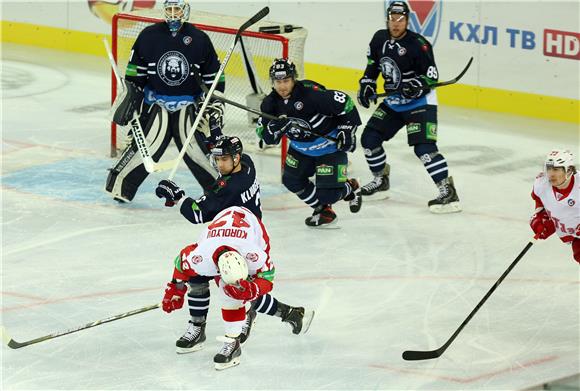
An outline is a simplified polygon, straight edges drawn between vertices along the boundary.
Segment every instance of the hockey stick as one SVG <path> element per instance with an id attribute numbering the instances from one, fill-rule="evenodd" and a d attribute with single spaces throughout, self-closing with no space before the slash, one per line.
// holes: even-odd
<path id="1" fill-rule="evenodd" d="M 255 94 L 263 94 L 263 90 L 256 79 L 256 73 L 255 66 L 252 60 L 252 56 L 248 48 L 247 50 L 244 44 L 243 37 L 240 37 L 240 44 L 242 53 L 244 58 L 244 62 L 246 70 L 252 89 Z"/>
<path id="2" fill-rule="evenodd" d="M 13 349 L 17 349 L 52 339 L 65 335 L 73 333 L 90 328 L 98 326 L 102 324 L 111 322 L 159 308 L 162 304 L 156 304 L 150 306 L 144 307 L 107 318 L 95 321 L 88 324 L 64 331 L 54 333 L 23 342 L 18 342 L 11 338 L 4 327 L 2 327 L 2 338 L 7 346 Z"/>
<path id="3" fill-rule="evenodd" d="M 137 112 L 134 112 L 132 118 L 129 123 L 139 152 L 142 158 L 144 166 L 147 172 L 151 173 L 159 170 L 158 164 L 154 162 L 150 153 L 145 136 L 138 118 Z M 107 40 L 104 38 L 103 40 L 113 72 L 117 81 L 117 85 L 121 86 L 121 88 L 125 88 L 121 78 L 120 77 L 118 69 Z"/>
<path id="4" fill-rule="evenodd" d="M 449 85 L 457 83 L 465 74 L 469 68 L 473 60 L 472 56 L 466 65 L 459 75 L 454 78 L 447 81 L 440 82 L 427 86 L 423 87 L 423 91 L 435 88 Z M 401 88 L 388 92 L 380 93 L 374 96 L 378 98 L 385 97 L 401 91 Z"/>
<path id="5" fill-rule="evenodd" d="M 402 357 L 406 361 L 425 360 L 432 359 L 440 357 L 447 349 L 461 331 L 473 317 L 500 284 L 533 245 L 537 237 L 534 237 L 525 247 L 507 269 L 496 282 L 483 298 L 472 311 L 445 344 L 437 349 L 429 351 L 415 351 L 409 350 L 403 352 Z"/>
<path id="6" fill-rule="evenodd" d="M 187 147 L 193 138 L 194 134 L 213 93 L 217 86 L 224 70 L 227 65 L 236 45 L 244 31 L 257 22 L 265 17 L 269 12 L 269 7 L 264 7 L 247 21 L 239 28 L 231 45 L 226 54 L 210 88 L 192 126 L 191 131 L 186 140 L 184 141 L 183 146 L 177 158 L 171 161 L 160 163 L 159 166 L 164 168 L 172 165 L 173 167 L 167 179 L 173 179 L 179 165 L 185 154 Z"/>
<path id="7" fill-rule="evenodd" d="M 284 117 L 279 117 L 266 113 L 254 109 L 247 106 L 224 97 L 221 93 L 215 92 L 212 96 L 213 98 L 241 109 L 258 115 L 263 117 L 269 120 L 279 120 Z M 318 137 L 324 138 L 330 141 L 337 142 L 336 138 L 331 136 L 325 135 L 320 134 L 309 129 L 304 129 L 307 131 Z M 201 86 L 202 89 L 207 96 L 208 91 L 207 88 L 203 83 L 198 73 L 194 69 L 193 73 L 194 77 Z"/>

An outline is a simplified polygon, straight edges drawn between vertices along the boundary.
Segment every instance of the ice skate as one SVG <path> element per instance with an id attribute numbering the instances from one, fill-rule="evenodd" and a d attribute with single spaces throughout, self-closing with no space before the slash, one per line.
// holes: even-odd
<path id="1" fill-rule="evenodd" d="M 257 315 L 256 311 L 252 309 L 250 309 L 246 314 L 246 318 L 245 323 L 242 328 L 242 331 L 240 335 L 240 344 L 244 344 L 247 340 L 249 337 Z"/>
<path id="2" fill-rule="evenodd" d="M 339 228 L 336 224 L 337 218 L 336 213 L 332 210 L 331 205 L 321 205 L 314 209 L 313 215 L 305 219 L 305 224 L 310 227 L 321 228 Z"/>
<path id="3" fill-rule="evenodd" d="M 307 311 L 302 307 L 289 307 L 282 315 L 282 322 L 288 323 L 291 326 L 293 334 L 305 334 L 309 329 L 313 319 L 314 315 L 314 311 Z"/>
<path id="4" fill-rule="evenodd" d="M 433 213 L 438 214 L 442 214 L 460 212 L 462 210 L 456 190 L 454 186 L 453 179 L 452 177 L 448 177 L 437 183 L 440 193 L 438 197 L 428 202 L 429 210 Z"/>
<path id="5" fill-rule="evenodd" d="M 203 349 L 204 346 L 203 343 L 206 339 L 205 332 L 205 322 L 201 323 L 195 323 L 190 320 L 186 331 L 182 337 L 176 342 L 176 351 L 178 354 L 182 354 L 194 352 Z"/>
<path id="6" fill-rule="evenodd" d="M 390 188 L 390 182 L 389 178 L 390 172 L 390 167 L 387 163 L 382 172 L 374 174 L 374 177 L 372 181 L 361 187 L 361 192 L 362 196 L 371 200 L 377 200 L 384 199 L 388 198 L 388 192 L 387 192 Z"/>
<path id="7" fill-rule="evenodd" d="M 241 352 L 242 354 L 240 343 L 240 337 L 235 337 L 221 336 L 216 338 L 220 341 L 224 343 L 222 347 L 218 353 L 214 356 L 215 370 L 222 370 L 238 365 L 240 361 Z"/>
<path id="8" fill-rule="evenodd" d="M 343 199 L 349 202 L 349 208 L 352 213 L 356 213 L 360 211 L 362 204 L 362 199 L 361 188 L 357 179 L 351 178 L 353 179 L 347 179 L 352 188 L 352 192 Z"/>

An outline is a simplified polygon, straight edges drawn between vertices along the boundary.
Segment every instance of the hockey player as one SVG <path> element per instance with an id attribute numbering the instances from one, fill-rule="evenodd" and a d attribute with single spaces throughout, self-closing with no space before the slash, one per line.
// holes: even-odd
<path id="1" fill-rule="evenodd" d="M 176 258 L 172 281 L 167 284 L 162 304 L 163 310 L 169 313 L 183 306 L 187 282 L 195 295 L 189 297 L 190 304 L 194 306 L 195 310 L 186 333 L 176 344 L 178 353 L 187 353 L 202 349 L 206 338 L 205 333 L 206 318 L 209 306 L 209 281 L 215 278 L 219 288 L 222 301 L 222 315 L 225 325 L 225 337 L 217 338 L 225 343 L 214 358 L 215 368 L 221 370 L 239 364 L 241 353 L 241 344 L 247 340 L 246 315 L 245 303 L 254 302 L 253 306 L 257 311 L 280 317 L 282 321 L 290 324 L 295 334 L 304 333 L 308 330 L 314 314 L 312 311 L 305 311 L 303 307 L 291 307 L 278 301 L 268 294 L 272 290 L 275 269 L 269 255 L 270 245 L 268 235 L 261 221 L 246 208 L 238 207 L 230 207 L 221 212 L 202 232 L 197 243 L 184 248 Z"/>
<path id="2" fill-rule="evenodd" d="M 382 143 L 391 139 L 402 127 L 406 125 L 408 144 L 414 148 L 414 153 L 421 161 L 439 190 L 439 195 L 427 204 L 432 213 L 448 213 L 461 211 L 459 200 L 452 178 L 448 174 L 447 162 L 437 147 L 437 100 L 435 91 L 428 88 L 438 80 L 438 74 L 431 45 L 423 36 L 407 29 L 408 25 L 409 7 L 404 1 L 394 1 L 387 8 L 387 29 L 378 30 L 372 38 L 367 53 L 367 66 L 363 76 L 359 81 L 358 101 L 364 108 L 369 108 L 371 101 L 376 103 L 377 86 L 376 81 L 378 75 L 383 74 L 385 92 L 389 94 L 375 111 L 363 130 L 361 141 L 367 162 L 374 178 L 371 182 L 363 186 L 361 190 L 363 196 L 369 196 L 381 191 L 387 191 L 390 186 L 389 179 L 390 169 Z"/>
<path id="3" fill-rule="evenodd" d="M 537 176 L 533 186 L 532 197 L 535 202 L 535 212 L 531 218 L 530 225 L 537 238 L 546 239 L 555 232 L 564 243 L 571 244 L 574 260 L 580 264 L 580 179 L 574 164 L 574 157 L 570 151 L 554 149 L 547 156 L 545 162 L 545 170 Z"/>
<path id="4" fill-rule="evenodd" d="M 219 59 L 209 38 L 205 33 L 186 22 L 189 17 L 189 5 L 183 0 L 163 0 L 165 21 L 146 27 L 138 36 L 133 46 L 126 72 L 124 93 L 115 100 L 113 121 L 122 126 L 127 125 L 137 112 L 148 143 L 153 160 L 157 162 L 166 150 L 172 138 L 180 150 L 188 136 L 203 98 L 202 90 L 193 74 L 197 71 L 205 84 L 211 85 L 220 67 Z M 206 147 L 206 141 L 220 134 L 223 120 L 223 104 L 217 101 L 211 101 L 203 114 L 203 119 L 195 133 L 195 140 L 186 148 L 185 163 L 203 188 L 209 188 L 217 176 L 217 172 L 210 164 L 206 156 L 209 152 Z M 123 153 L 109 173 L 105 189 L 119 202 L 128 202 L 133 199 L 139 187 L 148 175 L 134 141 Z M 216 89 L 223 92 L 226 85 L 221 76 Z"/>
<path id="5" fill-rule="evenodd" d="M 185 192 L 174 182 L 167 180 L 160 181 L 155 193 L 160 198 L 165 198 L 165 205 L 171 207 L 177 204 L 182 215 L 188 220 L 194 224 L 204 223 L 210 221 L 222 210 L 231 206 L 242 206 L 247 208 L 261 220 L 262 214 L 260 200 L 260 186 L 256 177 L 256 173 L 253 161 L 249 156 L 243 153 L 243 145 L 238 137 L 219 136 L 211 151 L 211 158 L 218 170 L 219 176 L 210 189 L 204 192 L 203 196 L 196 200 L 185 196 Z"/>
<path id="6" fill-rule="evenodd" d="M 295 65 L 289 59 L 275 59 L 268 73 L 273 84 L 273 91 L 264 98 L 260 111 L 283 118 L 275 120 L 269 120 L 263 117 L 259 117 L 257 131 L 258 135 L 267 145 L 278 144 L 284 135 L 291 139 L 285 163 L 282 180 L 285 187 L 296 195 L 309 206 L 314 209 L 312 216 L 305 219 L 306 225 L 312 227 L 327 226 L 335 221 L 337 217 L 331 205 L 340 200 L 348 201 L 351 212 L 355 213 L 360 210 L 362 199 L 357 179 L 347 179 L 347 152 L 354 152 L 356 145 L 356 129 L 361 122 L 357 109 L 349 96 L 341 91 L 327 90 L 319 84 L 306 80 L 298 80 Z M 316 184 L 312 183 L 308 178 L 316 175 Z"/>

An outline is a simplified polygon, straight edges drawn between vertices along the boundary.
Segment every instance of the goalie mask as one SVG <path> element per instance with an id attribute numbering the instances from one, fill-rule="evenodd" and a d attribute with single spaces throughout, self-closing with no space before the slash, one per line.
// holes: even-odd
<path id="1" fill-rule="evenodd" d="M 185 21 L 186 22 L 189 18 L 190 10 L 190 6 L 183 0 L 164 0 L 163 6 L 164 10 L 164 17 L 169 29 L 173 34 L 179 31 Z"/>
<path id="2" fill-rule="evenodd" d="M 234 284 L 241 279 L 245 280 L 248 276 L 248 268 L 245 260 L 237 251 L 226 251 L 219 256 L 218 261 L 218 267 L 221 277 L 225 284 Z"/>
<path id="3" fill-rule="evenodd" d="M 280 59 L 275 59 L 269 70 L 269 76 L 272 81 L 277 80 L 282 80 L 288 78 L 296 79 L 298 75 L 297 74 L 296 67 L 294 63 L 288 59 L 282 58 L 278 58 Z"/>

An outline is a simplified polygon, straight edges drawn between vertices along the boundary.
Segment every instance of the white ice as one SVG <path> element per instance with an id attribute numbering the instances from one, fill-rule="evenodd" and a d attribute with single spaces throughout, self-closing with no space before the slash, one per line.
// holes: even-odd
<path id="1" fill-rule="evenodd" d="M 311 211 L 281 186 L 277 157 L 253 154 L 263 188 L 264 220 L 270 234 L 277 273 L 274 294 L 281 301 L 314 309 L 317 313 L 308 335 L 296 336 L 278 319 L 260 315 L 237 368 L 216 373 L 211 360 L 221 344 L 214 339 L 223 332 L 217 296 L 212 299 L 205 350 L 187 355 L 176 355 L 174 341 L 186 330 L 187 309 L 169 315 L 156 310 L 16 350 L 2 347 L 2 389 L 349 389 L 520 389 L 579 372 L 579 268 L 569 247 L 553 237 L 535 244 L 439 360 L 406 363 L 400 356 L 405 349 L 430 350 L 443 344 L 531 239 L 528 219 L 532 212 L 531 185 L 551 147 L 568 147 L 578 152 L 578 126 L 446 107 L 440 108 L 439 145 L 450 167 L 465 211 L 451 215 L 432 215 L 425 205 L 437 192 L 402 132 L 386 146 L 392 170 L 391 199 L 364 203 L 360 214 L 350 214 L 344 201 L 336 205 L 341 230 L 308 230 L 303 221 Z M 112 159 L 108 158 L 109 70 L 105 59 L 26 47 L 5 45 L 2 60 L 2 322 L 16 341 L 25 341 L 159 302 L 172 271 L 172 259 L 183 246 L 194 241 L 201 227 L 189 224 L 176 210 L 164 208 L 152 190 L 165 173 L 150 176 L 130 206 L 114 203 L 102 190 Z M 351 174 L 366 183 L 370 178 L 360 147 L 352 157 Z M 175 179 L 191 195 L 199 194 L 199 188 L 185 167 L 181 167 Z M 165 156 L 170 159 L 178 153 L 172 148 Z M 371 111 L 361 110 L 366 120 Z"/>

